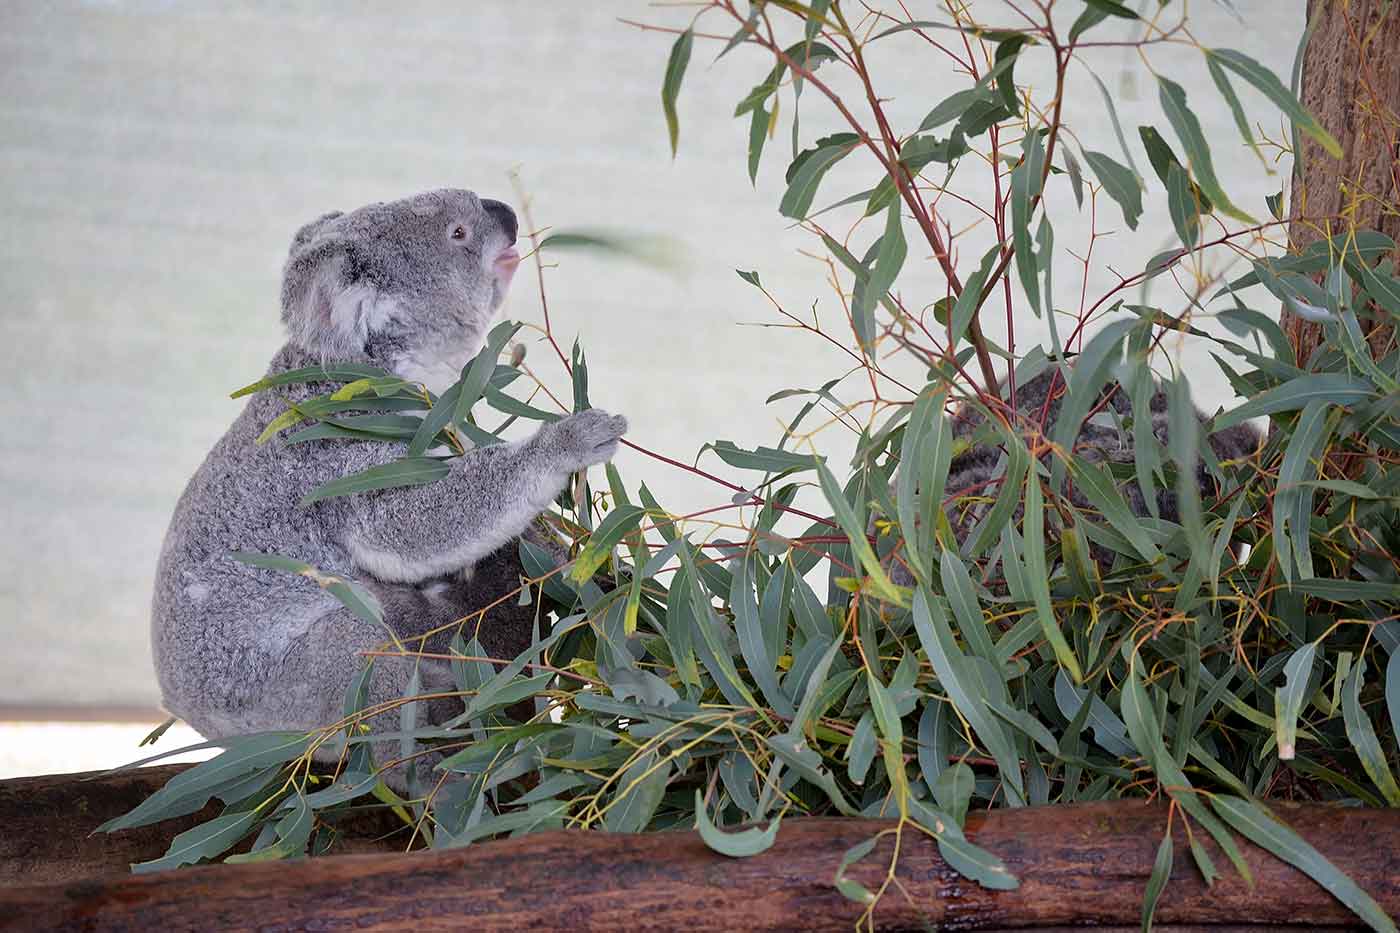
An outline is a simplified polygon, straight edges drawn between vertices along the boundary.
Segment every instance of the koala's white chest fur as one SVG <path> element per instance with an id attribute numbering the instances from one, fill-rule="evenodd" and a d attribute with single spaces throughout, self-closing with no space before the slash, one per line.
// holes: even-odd
<path id="1" fill-rule="evenodd" d="M 461 361 L 438 358 L 421 359 L 416 357 L 398 363 L 395 367 L 395 372 L 400 378 L 421 383 L 430 391 L 439 396 L 456 382 L 460 375 L 461 369 L 473 354 L 463 354 Z"/>

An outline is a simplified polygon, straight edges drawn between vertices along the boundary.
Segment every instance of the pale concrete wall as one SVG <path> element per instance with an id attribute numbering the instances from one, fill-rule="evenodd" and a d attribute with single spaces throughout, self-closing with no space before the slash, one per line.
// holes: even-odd
<path id="1" fill-rule="evenodd" d="M 279 339 L 275 304 L 279 266 L 292 230 L 318 213 L 444 185 L 461 185 L 513 201 L 506 173 L 518 165 L 543 224 L 608 227 L 672 237 L 689 271 L 680 276 L 570 254 L 549 277 L 552 310 L 562 335 L 582 334 L 590 356 L 596 403 L 628 413 L 636 441 L 686 460 L 716 436 L 750 444 L 775 440 L 776 413 L 761 401 L 778 388 L 816 385 L 841 365 L 821 343 L 735 322 L 775 320 L 761 296 L 731 272 L 752 267 L 793 310 L 834 306 L 816 265 L 796 252 L 811 243 L 777 216 L 787 144 L 785 126 L 752 190 L 742 164 L 747 122 L 730 120 L 733 104 L 769 67 L 745 50 L 711 67 L 715 48 L 698 46 L 682 97 L 681 155 L 670 161 L 657 93 L 670 39 L 616 23 L 614 15 L 683 24 L 687 11 L 629 3 L 226 3 L 167 0 L 8 2 L 0 4 L 0 355 L 7 390 L 0 397 L 0 627 L 10 647 L 0 659 L 0 704 L 155 704 L 146 633 L 150 581 L 166 520 L 184 482 L 238 408 L 226 392 L 258 375 Z M 1151 61 L 1185 81 L 1232 191 L 1257 215 L 1280 180 L 1260 177 L 1192 49 L 1157 47 Z M 1240 0 L 1241 12 L 1270 10 L 1265 25 L 1242 28 L 1222 5 L 1193 3 L 1200 40 L 1238 48 L 1285 72 L 1301 29 L 1301 5 Z M 949 73 L 931 71 L 918 41 L 904 36 L 873 61 L 898 126 L 909 128 L 955 86 Z M 1106 49 L 1094 57 L 1128 127 L 1161 120 L 1152 87 L 1131 53 Z M 620 464 L 677 511 L 727 501 L 705 483 L 629 454 Z M 1095 255 L 1130 273 L 1173 238 L 1154 178 L 1141 234 Z M 1082 69 L 1073 75 L 1071 112 L 1091 146 L 1117 155 L 1096 90 Z M 922 250 L 912 248 L 905 295 L 942 294 L 942 283 Z M 830 198 L 869 186 L 871 166 L 852 159 L 825 186 Z M 537 321 L 539 301 L 527 269 L 505 313 Z M 1069 214 L 1056 226 L 1060 247 L 1080 251 L 1089 236 L 1085 216 Z M 835 124 L 814 94 L 804 94 L 804 140 Z M 1078 306 L 1079 276 L 1068 253 L 1056 268 L 1063 303 Z M 1044 81 L 1044 55 L 1029 51 L 1018 76 Z M 1220 392 L 1206 359 L 1192 361 L 1199 385 Z M 1103 202 L 1100 227 L 1122 227 L 1116 207 Z M 542 346 L 533 346 L 531 362 L 555 376 Z M 1277 134 L 1277 116 L 1261 107 L 1265 128 Z M 1023 348 L 1038 334 L 1032 322 L 1017 340 Z M 1100 265 L 1090 285 L 1113 281 Z"/>

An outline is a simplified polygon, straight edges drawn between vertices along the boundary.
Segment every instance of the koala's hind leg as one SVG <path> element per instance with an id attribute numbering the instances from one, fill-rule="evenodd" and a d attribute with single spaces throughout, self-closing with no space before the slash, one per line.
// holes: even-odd
<path id="1" fill-rule="evenodd" d="M 464 644 L 476 639 L 484 655 L 495 660 L 498 669 L 528 649 L 535 641 L 545 623 L 533 594 L 522 603 L 521 594 L 524 587 L 517 543 L 513 541 L 479 561 L 468 573 L 453 573 L 416 584 L 388 584 L 377 581 L 365 581 L 384 607 L 386 621 L 409 650 L 432 654 L 447 653 L 453 636 L 460 631 Z M 531 718 L 535 711 L 533 701 L 525 701 L 507 709 L 506 715 L 521 722 Z"/>
<path id="2" fill-rule="evenodd" d="M 284 728 L 318 729 L 343 719 L 345 693 L 366 662 L 363 652 L 382 649 L 389 640 L 386 632 L 341 608 L 327 613 L 291 643 L 280 667 L 278 684 L 270 685 L 265 703 Z M 367 686 L 365 709 L 392 703 L 393 707 L 362 720 L 373 733 L 389 733 L 401 730 L 401 704 L 393 703 L 405 696 L 416 667 L 419 678 L 419 695 L 456 693 L 457 688 L 448 665 L 441 661 L 411 657 L 376 656 Z M 415 727 L 444 723 L 465 709 L 459 696 L 442 696 L 417 702 Z M 397 766 L 385 776 L 387 782 L 401 792 L 407 785 L 407 767 L 415 767 L 421 778 L 427 779 L 441 754 L 421 754 L 408 766 Z M 400 757 L 400 743 L 396 740 L 374 745 L 375 764 L 382 766 Z M 329 747 L 316 757 L 333 762 L 339 757 L 339 750 Z"/>

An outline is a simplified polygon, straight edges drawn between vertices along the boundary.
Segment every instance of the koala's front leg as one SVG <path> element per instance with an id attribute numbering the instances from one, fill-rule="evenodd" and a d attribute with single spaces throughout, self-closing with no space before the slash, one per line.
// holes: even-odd
<path id="1" fill-rule="evenodd" d="M 466 568 L 522 533 L 537 515 L 547 509 L 573 473 L 611 459 L 627 426 L 625 419 L 594 408 L 545 425 L 529 440 L 474 449 L 452 462 L 452 470 L 444 480 L 422 487 L 396 488 L 353 497 L 346 544 L 358 565 L 382 581 L 414 582 Z"/>

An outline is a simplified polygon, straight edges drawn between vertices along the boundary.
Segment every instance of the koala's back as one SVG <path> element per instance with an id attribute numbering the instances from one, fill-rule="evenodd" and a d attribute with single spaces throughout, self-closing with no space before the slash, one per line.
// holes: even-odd
<path id="1" fill-rule="evenodd" d="M 948 496 L 957 498 L 949 517 L 956 535 L 961 542 L 983 518 L 995 496 L 1005 459 L 1001 448 L 983 438 L 952 458 L 946 488 Z M 1126 390 L 1112 384 L 1100 394 L 1101 409 L 1082 424 L 1075 440 L 1075 455 L 1094 464 L 1132 463 L 1135 458 L 1131 420 L 1144 414 L 1134 412 Z M 1043 434 L 1047 439 L 1055 434 L 1062 408 L 1065 384 L 1059 369 L 1054 367 L 1016 387 L 1016 428 L 1023 436 Z M 1207 439 L 1219 460 L 1237 460 L 1256 451 L 1262 438 L 1250 425 L 1241 425 L 1211 434 Z M 1157 388 L 1150 398 L 1147 412 L 1155 438 L 1164 445 L 1169 442 L 1168 400 L 1164 392 Z M 962 406 L 951 419 L 954 440 L 971 441 L 985 422 L 985 417 L 971 406 Z M 1159 485 L 1155 495 L 1157 514 L 1166 521 L 1180 521 L 1175 490 Z M 1141 518 L 1152 514 L 1148 503 L 1136 481 L 1121 483 L 1119 488 L 1132 511 Z M 1204 498 L 1215 494 L 1215 482 L 1202 461 L 1192 467 Z M 1076 506 L 1087 507 L 1087 501 L 1071 486 L 1068 497 Z M 1102 563 L 1111 556 L 1095 548 L 1095 557 Z M 1197 409 L 1196 416 L 1203 423 L 1207 418 Z"/>
<path id="2" fill-rule="evenodd" d="M 276 394 L 256 394 L 197 470 L 178 501 L 158 562 L 152 617 L 152 641 L 158 675 L 167 698 L 192 695 L 223 696 L 238 702 L 240 691 L 255 679 L 247 676 L 276 664 L 278 652 L 337 603 L 312 581 L 243 564 L 229 556 L 232 551 L 276 553 L 332 573 L 352 575 L 354 567 L 337 534 L 345 519 L 342 502 L 332 499 L 301 509 L 298 500 L 313 488 L 340 475 L 393 458 L 392 445 L 359 443 L 328 449 L 328 442 L 289 446 L 276 440 L 260 445 L 255 440 L 284 407 Z M 290 346 L 276 356 L 269 373 L 308 363 Z M 298 400 L 326 390 L 327 386 L 290 386 L 285 395 Z"/>

